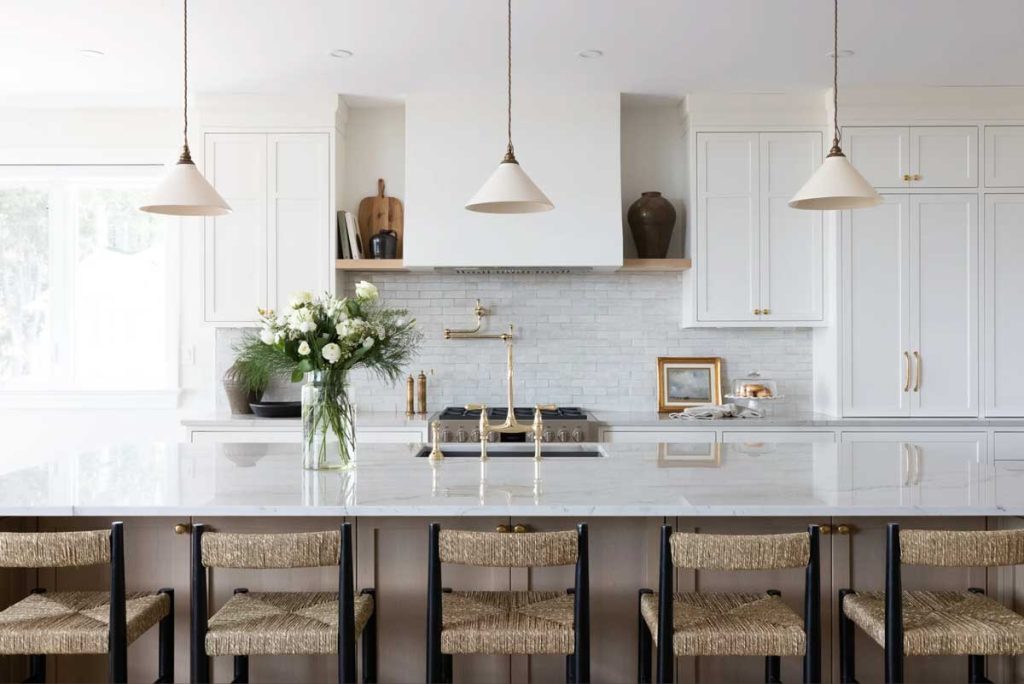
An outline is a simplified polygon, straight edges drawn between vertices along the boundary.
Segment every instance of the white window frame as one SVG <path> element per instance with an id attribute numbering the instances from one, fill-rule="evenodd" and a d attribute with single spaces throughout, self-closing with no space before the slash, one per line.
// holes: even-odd
<path id="1" fill-rule="evenodd" d="M 166 387 L 152 390 L 102 390 L 54 387 L 0 388 L 0 408 L 33 409 L 37 408 L 142 409 L 176 409 L 180 392 L 180 371 L 178 360 L 181 333 L 180 320 L 181 220 L 168 216 L 165 244 L 167 269 L 165 323 L 168 337 L 164 362 Z M 105 154 L 93 150 L 16 152 L 9 150 L 7 154 L 0 153 L 0 182 L 11 181 L 76 182 L 84 177 L 123 179 L 127 176 L 137 176 L 141 183 L 150 178 L 155 182 L 162 176 L 164 152 L 149 152 Z M 67 238 L 69 222 L 51 220 L 50 259 L 54 266 L 54 289 L 60 299 L 70 290 L 61 281 L 68 277 L 74 264 L 75 248 L 66 249 L 55 238 Z M 55 325 L 66 318 L 66 313 L 72 310 L 72 303 L 62 301 L 52 309 L 63 309 L 63 314 L 54 318 Z M 70 340 L 70 333 L 57 330 L 56 338 Z M 67 367 L 68 360 L 57 357 L 58 368 Z M 59 201 L 50 212 L 65 210 Z"/>

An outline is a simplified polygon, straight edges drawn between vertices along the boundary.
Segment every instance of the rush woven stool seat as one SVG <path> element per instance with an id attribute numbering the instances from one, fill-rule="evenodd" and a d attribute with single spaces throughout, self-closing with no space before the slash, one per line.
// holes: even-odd
<path id="1" fill-rule="evenodd" d="M 811 525 L 807 533 L 764 535 L 719 535 L 676 533 L 667 525 L 662 527 L 659 592 L 641 588 L 639 598 L 639 649 L 638 682 L 650 682 L 652 651 L 657 646 L 657 682 L 672 682 L 674 657 L 687 656 L 765 656 L 765 678 L 768 683 L 780 681 L 780 656 L 800 656 L 804 657 L 804 682 L 821 682 L 820 637 L 820 598 L 819 529 Z M 672 577 L 675 567 L 714 570 L 760 570 L 804 568 L 806 575 L 803 617 L 783 602 L 778 591 L 770 590 L 760 593 L 674 593 Z"/>
<path id="2" fill-rule="evenodd" d="M 297 655 L 338 654 L 338 681 L 354 682 L 356 678 L 355 641 L 362 637 L 362 669 L 364 682 L 376 682 L 376 629 L 374 591 L 370 588 L 354 594 L 351 523 L 344 523 L 339 531 L 287 534 L 232 534 L 207 531 L 204 525 L 193 525 L 192 630 L 192 682 L 210 682 L 210 656 L 234 656 L 234 682 L 248 682 L 249 655 Z M 273 569 L 339 565 L 339 592 L 251 592 L 243 588 L 235 589 L 234 594 L 212 617 L 207 617 L 207 568 Z"/>
<path id="3" fill-rule="evenodd" d="M 572 682 L 589 682 L 589 582 L 587 526 L 581 523 L 575 531 L 535 533 L 523 532 L 480 532 L 443 530 L 435 523 L 430 526 L 430 557 L 428 579 L 428 627 L 427 682 L 452 682 L 452 656 L 460 654 L 501 654 L 508 655 L 561 654 L 566 656 L 566 679 Z M 529 567 L 576 565 L 576 585 L 568 591 L 454 591 L 442 589 L 441 563 L 489 567 Z"/>
<path id="4" fill-rule="evenodd" d="M 984 655 L 1024 655 L 1024 617 L 986 596 L 982 589 L 974 588 L 964 591 L 902 591 L 901 564 L 959 567 L 975 566 L 984 567 L 1024 564 L 1024 530 L 1000 531 L 966 531 L 900 530 L 899 524 L 891 523 L 887 529 L 886 592 L 856 592 L 849 589 L 840 590 L 840 668 L 842 682 L 855 682 L 853 626 L 858 626 L 874 641 L 885 649 L 885 677 L 887 682 L 903 682 L 903 657 L 923 655 L 966 655 L 968 659 L 968 678 L 971 683 L 986 682 Z"/>
<path id="5" fill-rule="evenodd" d="M 0 612 L 0 654 L 29 654 L 29 682 L 44 682 L 46 677 L 46 655 L 75 654 L 107 654 L 109 658 L 109 681 L 127 682 L 127 647 L 150 628 L 159 624 L 158 682 L 173 682 L 173 589 L 164 589 L 150 593 L 125 591 L 124 536 L 123 523 L 115 522 L 110 530 L 50 533 L 0 533 L 0 567 L 52 568 L 57 567 L 78 567 L 110 563 L 111 569 L 111 591 L 82 591 L 50 592 L 37 588 L 29 596 Z"/>

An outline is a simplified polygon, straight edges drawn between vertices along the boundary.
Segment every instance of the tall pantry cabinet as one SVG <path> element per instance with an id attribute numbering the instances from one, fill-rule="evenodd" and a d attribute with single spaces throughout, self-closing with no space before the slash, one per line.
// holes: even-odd
<path id="1" fill-rule="evenodd" d="M 1019 351 L 1024 325 L 1024 300 L 1020 296 L 1024 281 L 1020 266 L 1024 243 L 1024 126 L 909 126 L 853 127 L 843 130 L 852 160 L 883 194 L 884 203 L 872 209 L 842 212 L 839 244 L 839 359 L 842 415 L 852 417 L 918 416 L 932 417 L 1024 416 L 1024 362 Z"/>

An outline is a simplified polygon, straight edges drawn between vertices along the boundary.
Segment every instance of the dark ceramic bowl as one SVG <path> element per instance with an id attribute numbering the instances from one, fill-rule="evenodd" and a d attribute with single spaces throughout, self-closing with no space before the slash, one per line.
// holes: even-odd
<path id="1" fill-rule="evenodd" d="M 250 403 L 250 407 L 256 416 L 270 418 L 294 418 L 301 417 L 301 401 L 284 401 L 282 402 L 254 402 Z"/>

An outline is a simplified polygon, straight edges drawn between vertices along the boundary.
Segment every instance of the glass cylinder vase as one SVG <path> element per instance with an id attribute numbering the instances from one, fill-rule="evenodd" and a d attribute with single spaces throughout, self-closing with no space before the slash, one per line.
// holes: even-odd
<path id="1" fill-rule="evenodd" d="M 354 466 L 356 455 L 356 408 L 344 373 L 321 370 L 307 373 L 301 394 L 303 434 L 303 468 L 313 470 L 332 470 L 347 469 Z"/>

